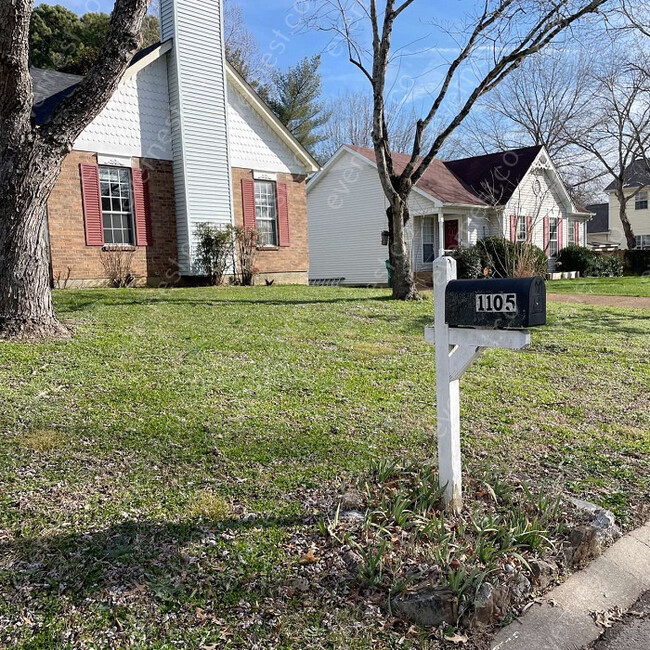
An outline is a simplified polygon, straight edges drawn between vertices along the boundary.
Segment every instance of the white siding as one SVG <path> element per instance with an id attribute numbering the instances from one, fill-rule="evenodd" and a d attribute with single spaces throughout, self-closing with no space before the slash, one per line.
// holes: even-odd
<path id="1" fill-rule="evenodd" d="M 570 209 L 563 195 L 563 190 L 559 188 L 551 172 L 545 170 L 541 173 L 535 173 L 529 172 L 524 178 L 506 206 L 502 218 L 503 236 L 510 239 L 510 215 L 514 214 L 525 217 L 531 217 L 533 230 L 532 243 L 540 248 L 544 249 L 544 217 L 562 217 L 562 242 L 565 246 L 568 241 L 568 216 Z M 535 180 L 539 180 L 539 189 L 535 191 Z"/>
<path id="2" fill-rule="evenodd" d="M 306 168 L 297 158 L 269 125 L 232 84 L 228 82 L 228 130 L 231 166 L 239 168 L 284 173 L 306 174 Z"/>
<path id="3" fill-rule="evenodd" d="M 165 57 L 155 61 L 121 84 L 102 112 L 92 121 L 75 142 L 74 148 L 78 150 L 133 157 L 144 157 L 167 160 L 172 160 L 169 98 Z"/>
<path id="4" fill-rule="evenodd" d="M 635 199 L 631 198 L 627 204 L 626 213 L 635 236 L 642 235 L 650 235 L 650 209 L 635 210 Z M 611 232 L 608 241 L 616 243 L 623 249 L 627 248 L 626 238 L 624 233 L 619 214 L 619 202 L 613 191 L 610 195 L 610 224 Z M 637 188 L 628 190 L 628 194 L 634 193 Z M 650 187 L 647 192 L 650 194 Z"/>
<path id="5" fill-rule="evenodd" d="M 198 223 L 205 222 L 221 225 L 232 223 L 231 181 L 226 120 L 227 109 L 222 27 L 222 0 L 161 0 L 162 38 L 173 37 L 173 48 L 168 57 L 168 71 L 172 125 L 179 262 L 182 274 L 195 274 L 200 272 L 192 258 L 193 234 Z"/>
<path id="6" fill-rule="evenodd" d="M 385 262 L 388 257 L 388 248 L 381 245 L 381 232 L 387 229 L 386 202 L 376 168 L 348 153 L 344 153 L 313 188 L 308 188 L 309 242 L 310 260 L 310 279 L 345 278 L 345 284 L 360 285 L 386 284 L 387 279 Z M 435 212 L 433 204 L 421 195 L 413 195 L 410 206 L 412 214 L 409 231 L 413 237 L 413 227 L 417 232 L 419 223 L 418 215 Z M 418 246 L 414 242 L 414 252 L 417 257 Z"/>

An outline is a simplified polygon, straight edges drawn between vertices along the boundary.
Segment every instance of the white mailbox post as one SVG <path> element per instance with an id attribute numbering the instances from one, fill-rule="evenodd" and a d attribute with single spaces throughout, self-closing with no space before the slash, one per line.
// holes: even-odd
<path id="1" fill-rule="evenodd" d="M 456 262 L 453 258 L 441 256 L 433 263 L 435 326 L 426 328 L 425 340 L 435 346 L 438 458 L 440 485 L 445 487 L 445 503 L 449 510 L 458 511 L 462 508 L 462 479 L 460 428 L 460 398 L 459 381 L 461 376 L 483 352 L 488 347 L 521 349 L 530 343 L 530 332 L 522 329 L 495 329 L 499 327 L 507 327 L 508 323 L 529 322 L 533 324 L 544 324 L 546 314 L 545 287 L 542 278 L 519 280 L 480 280 L 481 286 L 474 283 L 472 287 L 485 287 L 485 293 L 471 293 L 465 301 L 468 306 L 467 327 L 449 327 L 446 311 L 447 291 L 448 284 L 456 279 Z M 524 306 L 529 294 L 537 296 Z M 531 284 L 540 282 L 543 290 L 536 283 L 534 293 L 530 288 Z M 473 322 L 477 322 L 482 329 L 473 329 Z M 489 324 L 490 320 L 494 321 L 493 330 Z M 513 293 L 514 286 L 519 293 Z"/>

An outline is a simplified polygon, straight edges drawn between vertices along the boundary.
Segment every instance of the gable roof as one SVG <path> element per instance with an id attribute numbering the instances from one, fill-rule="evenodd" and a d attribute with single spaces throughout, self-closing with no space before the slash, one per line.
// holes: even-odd
<path id="1" fill-rule="evenodd" d="M 37 125 L 41 125 L 47 121 L 59 103 L 72 93 L 84 77 L 51 70 L 30 68 L 34 91 L 34 118 Z M 249 84 L 244 80 L 230 64 L 226 62 L 226 72 L 228 78 L 246 98 L 256 111 L 269 125 L 285 144 L 305 165 L 309 172 L 320 171 L 320 166 L 311 155 L 296 139 Z M 170 50 L 171 42 L 167 41 L 163 43 L 156 43 L 136 53 L 130 64 L 124 79 L 129 78 Z"/>
<path id="2" fill-rule="evenodd" d="M 486 202 L 470 191 L 445 165 L 442 161 L 435 159 L 431 165 L 417 184 L 418 188 L 433 197 L 445 203 L 451 204 L 485 206 Z M 410 160 L 410 156 L 406 154 L 393 154 L 393 162 L 395 170 L 398 174 L 402 172 Z M 374 149 L 349 145 L 347 148 L 360 154 L 376 165 L 375 153 Z"/>
<path id="3" fill-rule="evenodd" d="M 475 194 L 491 205 L 503 205 L 508 202 L 541 151 L 543 147 L 539 145 L 444 162 L 445 166 Z"/>
<path id="4" fill-rule="evenodd" d="M 588 234 L 605 233 L 609 232 L 609 203 L 601 203 L 597 204 L 591 204 L 586 206 L 586 210 L 595 215 L 591 220 L 587 222 L 587 230 Z"/>
<path id="5" fill-rule="evenodd" d="M 634 188 L 642 187 L 650 185 L 650 162 L 640 158 L 634 161 L 624 170 L 624 186 Z M 616 187 L 616 182 L 612 181 L 605 189 L 605 191 L 613 191 Z"/>

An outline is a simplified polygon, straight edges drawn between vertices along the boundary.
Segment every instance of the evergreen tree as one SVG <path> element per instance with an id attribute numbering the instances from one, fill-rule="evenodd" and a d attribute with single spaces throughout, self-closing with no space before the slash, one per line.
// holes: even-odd
<path id="1" fill-rule="evenodd" d="M 285 71 L 275 71 L 271 76 L 271 88 L 265 98 L 280 120 L 303 146 L 309 150 L 313 150 L 325 137 L 320 130 L 329 120 L 330 115 L 320 100 L 322 86 L 320 70 L 321 56 L 306 57 Z"/>

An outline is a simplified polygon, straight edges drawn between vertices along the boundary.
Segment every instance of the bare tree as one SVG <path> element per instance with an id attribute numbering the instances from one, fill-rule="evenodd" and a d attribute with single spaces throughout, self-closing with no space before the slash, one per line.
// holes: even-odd
<path id="1" fill-rule="evenodd" d="M 347 45 L 349 59 L 370 82 L 373 93 L 373 142 L 381 184 L 389 205 L 389 249 L 393 281 L 393 297 L 400 299 L 418 299 L 413 276 L 406 227 L 410 217 L 408 203 L 411 191 L 440 152 L 443 145 L 465 119 L 478 99 L 497 86 L 529 56 L 541 50 L 562 32 L 586 15 L 597 11 L 609 0 L 484 0 L 481 11 L 464 30 L 457 56 L 449 63 L 438 88 L 433 94 L 430 108 L 417 122 L 414 129 L 410 161 L 399 174 L 393 167 L 392 146 L 386 113 L 387 75 L 390 64 L 396 61 L 392 46 L 396 22 L 417 0 L 385 0 L 382 11 L 376 0 L 323 0 L 312 14 L 312 24 L 318 28 L 332 32 Z M 470 69 L 475 70 L 475 84 L 463 99 L 451 110 L 448 94 L 462 72 Z M 423 146 L 427 133 L 436 122 L 442 124 L 429 147 Z M 480 53 L 484 54 L 483 65 L 472 67 Z M 367 32 L 371 42 L 369 46 L 363 42 Z"/>
<path id="2" fill-rule="evenodd" d="M 254 35 L 246 26 L 241 6 L 234 0 L 224 0 L 224 42 L 226 57 L 228 61 L 246 81 L 257 88 L 267 82 L 269 70 L 265 69 L 261 52 Z"/>
<path id="3" fill-rule="evenodd" d="M 596 84 L 595 90 L 582 121 L 582 128 L 567 134 L 575 144 L 596 158 L 604 168 L 613 185 L 613 189 L 619 204 L 619 216 L 629 250 L 636 246 L 634 233 L 627 214 L 627 206 L 645 184 L 637 185 L 633 176 L 640 173 L 650 177 L 647 162 L 647 154 L 650 143 L 650 82 L 648 58 L 642 55 L 640 49 L 632 43 L 626 42 L 622 46 L 615 44 L 609 57 L 604 53 L 605 61 L 591 75 Z M 626 57 L 628 52 L 639 52 L 634 58 Z"/>
<path id="4" fill-rule="evenodd" d="M 319 156 L 324 160 L 328 160 L 344 144 L 373 148 L 372 132 L 373 128 L 373 102 L 371 94 L 361 91 L 352 92 L 348 91 L 329 101 L 326 107 L 331 116 L 323 132 L 325 139 L 319 150 Z M 408 111 L 398 101 L 389 101 L 386 107 L 387 126 L 391 136 L 391 145 L 394 151 L 402 153 L 411 149 L 414 128 L 417 118 L 413 113 Z"/>
<path id="5" fill-rule="evenodd" d="M 28 35 L 33 2 L 29 0 L 1 0 L 3 20 L 0 24 L 0 337 L 20 338 L 65 335 L 68 331 L 56 318 L 51 297 L 46 234 L 46 204 L 61 170 L 62 162 L 83 130 L 108 102 L 139 46 L 141 26 L 147 10 L 147 0 L 116 0 L 108 33 L 99 58 L 76 90 L 61 103 L 47 122 L 41 126 L 36 126 L 32 113 L 34 97 L 28 59 L 29 49 Z"/>

